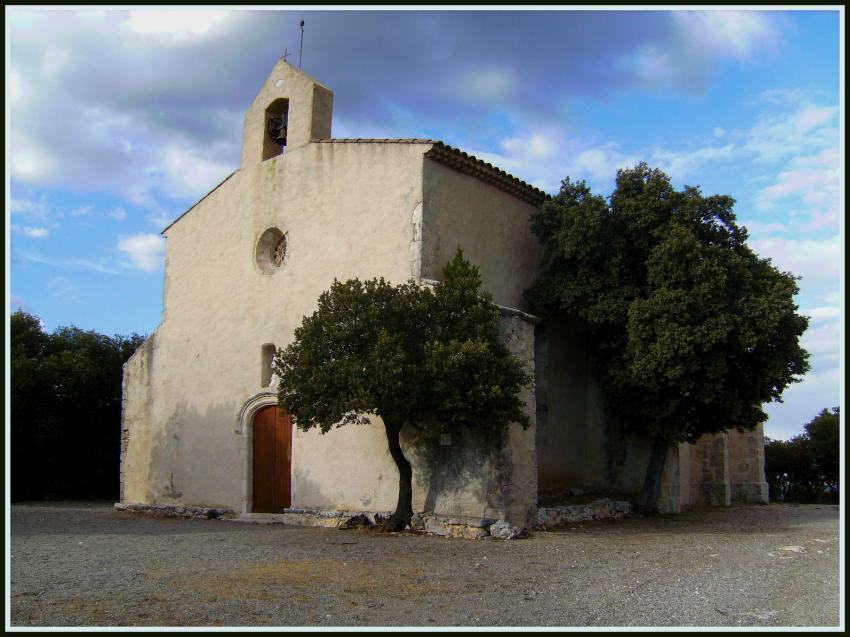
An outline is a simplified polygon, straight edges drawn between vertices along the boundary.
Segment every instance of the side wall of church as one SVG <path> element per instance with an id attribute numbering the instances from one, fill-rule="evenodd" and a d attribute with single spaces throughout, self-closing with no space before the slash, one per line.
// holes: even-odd
<path id="1" fill-rule="evenodd" d="M 557 504 L 568 500 L 571 496 L 592 494 L 631 497 L 640 492 L 650 449 L 647 441 L 641 437 L 621 431 L 605 415 L 603 399 L 581 323 L 573 320 L 558 317 L 538 326 L 536 351 L 538 420 L 537 435 L 540 497 L 543 502 Z"/>
<path id="2" fill-rule="evenodd" d="M 465 257 L 480 268 L 484 288 L 492 293 L 494 302 L 503 306 L 523 310 L 527 307 L 522 295 L 532 282 L 540 256 L 540 247 L 530 228 L 530 216 L 537 208 L 472 176 L 460 173 L 431 159 L 425 159 L 423 192 L 421 266 L 422 278 L 442 280 L 441 267 L 453 257 L 458 246 L 463 249 Z"/>

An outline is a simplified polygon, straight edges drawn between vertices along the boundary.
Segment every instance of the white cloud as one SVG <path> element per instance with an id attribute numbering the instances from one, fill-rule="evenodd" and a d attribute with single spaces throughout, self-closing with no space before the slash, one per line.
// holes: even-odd
<path id="1" fill-rule="evenodd" d="M 707 146 L 690 150 L 674 150 L 659 148 L 653 151 L 650 163 L 662 169 L 674 180 L 681 180 L 694 175 L 707 163 L 731 159 L 735 154 L 735 147 L 732 143 L 721 146 Z"/>
<path id="2" fill-rule="evenodd" d="M 790 205 L 801 210 L 801 214 L 808 220 L 803 230 L 814 231 L 826 229 L 838 231 L 840 214 L 842 209 L 842 184 L 839 152 L 837 147 L 825 149 L 817 155 L 794 157 L 785 169 L 778 173 L 773 183 L 760 191 L 758 195 L 756 205 L 760 210 L 773 212 L 780 206 Z"/>
<path id="3" fill-rule="evenodd" d="M 7 16 L 11 25 L 15 28 L 25 30 L 38 25 L 39 21 L 39 12 L 32 10 L 9 9 L 7 12 Z"/>
<path id="4" fill-rule="evenodd" d="M 740 225 L 746 227 L 752 240 L 767 235 L 773 235 L 786 232 L 789 228 L 786 224 L 775 222 L 771 222 L 765 223 L 743 219 L 739 219 Z"/>
<path id="5" fill-rule="evenodd" d="M 206 34 L 225 20 L 231 13 L 227 11 L 143 10 L 130 11 L 124 25 L 131 31 L 138 34 L 166 37 L 178 40 Z"/>
<path id="6" fill-rule="evenodd" d="M 9 310 L 13 312 L 20 309 L 26 312 L 31 312 L 31 309 L 23 298 L 13 293 L 10 294 Z"/>
<path id="7" fill-rule="evenodd" d="M 774 49 L 779 41 L 779 34 L 767 13 L 738 10 L 710 10 L 708 11 L 676 11 L 672 14 L 675 25 L 680 29 L 685 41 L 709 54 L 722 58 L 731 58 L 741 61 L 748 61 L 758 49 Z"/>
<path id="8" fill-rule="evenodd" d="M 772 112 L 761 115 L 748 133 L 748 137 L 741 150 L 753 155 L 762 162 L 773 163 L 795 156 L 819 151 L 827 147 L 837 146 L 839 137 L 837 125 L 839 106 L 819 106 L 809 103 L 797 104 L 795 110 L 791 111 Z"/>
<path id="9" fill-rule="evenodd" d="M 816 297 L 826 304 L 838 306 L 842 304 L 842 298 L 841 291 L 837 289 L 820 294 Z"/>
<path id="10" fill-rule="evenodd" d="M 127 218 L 127 211 L 122 207 L 118 206 L 107 211 L 103 212 L 98 212 L 93 205 L 83 205 L 71 210 L 70 214 L 75 217 L 90 216 L 97 213 L 97 216 L 105 217 L 117 220 L 123 220 Z"/>
<path id="11" fill-rule="evenodd" d="M 59 303 L 64 304 L 79 303 L 81 299 L 79 287 L 70 280 L 63 276 L 58 276 L 47 281 L 47 286 L 55 300 Z"/>
<path id="12" fill-rule="evenodd" d="M 126 267 L 147 271 L 154 271 L 162 267 L 165 249 L 165 241 L 159 234 L 141 233 L 135 235 L 119 238 L 118 249 L 123 252 L 129 258 L 130 262 Z"/>
<path id="13" fill-rule="evenodd" d="M 613 144 L 608 144 L 585 150 L 577 154 L 570 163 L 570 168 L 568 173 L 574 181 L 583 179 L 589 182 L 597 193 L 606 192 L 613 188 L 614 181 L 617 170 L 634 165 L 639 161 L 636 155 L 630 155 L 622 152 Z"/>
<path id="14" fill-rule="evenodd" d="M 500 143 L 502 149 L 507 155 L 521 156 L 536 159 L 543 159 L 554 156 L 558 149 L 559 142 L 562 142 L 562 135 L 560 131 L 554 130 L 533 131 L 526 134 L 503 139 Z"/>
<path id="15" fill-rule="evenodd" d="M 43 238 L 48 237 L 49 231 L 46 227 L 32 226 L 20 226 L 16 224 L 12 224 L 12 229 L 17 232 L 31 238 Z"/>
<path id="16" fill-rule="evenodd" d="M 157 209 L 147 216 L 150 224 L 160 230 L 163 229 L 173 222 L 177 216 L 172 212 L 162 209 Z"/>
<path id="17" fill-rule="evenodd" d="M 818 363 L 818 367 L 827 368 L 838 365 L 840 354 L 840 322 L 834 319 L 827 321 L 819 321 L 819 324 L 809 327 L 801 339 L 801 344 Z"/>
<path id="18" fill-rule="evenodd" d="M 669 15 L 673 33 L 668 37 L 656 36 L 620 57 L 615 64 L 622 78 L 633 79 L 640 85 L 652 89 L 682 89 L 699 93 L 705 90 L 719 63 L 727 59 L 742 64 L 750 63 L 759 53 L 776 51 L 780 34 L 773 24 L 773 19 L 766 12 L 709 10 L 705 11 L 690 11 L 674 10 Z"/>
<path id="19" fill-rule="evenodd" d="M 19 251 L 17 254 L 26 260 L 32 262 L 59 268 L 68 269 L 89 270 L 109 274 L 118 274 L 119 270 L 109 264 L 108 260 L 103 258 L 95 259 L 91 259 L 75 257 L 59 258 L 47 257 L 37 252 L 27 251 Z"/>
<path id="20" fill-rule="evenodd" d="M 52 175 L 56 163 L 46 148 L 13 128 L 10 132 L 10 141 L 9 145 L 10 153 L 10 172 L 12 177 L 18 179 L 29 182 L 41 182 Z"/>
<path id="21" fill-rule="evenodd" d="M 804 103 L 811 98 L 809 92 L 801 89 L 785 88 L 775 88 L 762 91 L 746 99 L 745 102 L 749 107 L 767 106 L 777 106 L 798 105 Z"/>
<path id="22" fill-rule="evenodd" d="M 649 45 L 635 52 L 635 70 L 642 79 L 652 82 L 670 79 L 677 74 L 675 67 L 669 54 L 662 51 L 657 47 L 653 45 Z"/>
<path id="23" fill-rule="evenodd" d="M 162 163 L 165 180 L 164 187 L 173 197 L 199 197 L 208 192 L 225 178 L 229 173 L 233 171 L 233 167 L 214 161 L 198 150 L 184 147 L 171 146 L 166 148 L 163 153 Z"/>
<path id="24" fill-rule="evenodd" d="M 516 86 L 516 79 L 511 72 L 503 69 L 491 68 L 489 69 L 480 69 L 464 74 L 457 83 L 456 90 L 456 96 L 461 98 L 475 100 L 497 100 L 504 99 L 510 95 Z"/>
<path id="25" fill-rule="evenodd" d="M 748 241 L 755 252 L 764 258 L 771 258 L 774 265 L 783 271 L 789 271 L 802 278 L 802 284 L 815 283 L 826 283 L 834 286 L 839 280 L 841 273 L 840 236 L 836 236 L 824 239 L 801 239 L 781 237 L 770 237 Z"/>
<path id="26" fill-rule="evenodd" d="M 45 50 L 41 68 L 41 74 L 45 79 L 50 80 L 54 79 L 58 74 L 66 70 L 71 65 L 71 53 L 66 49 L 51 47 Z"/>
<path id="27" fill-rule="evenodd" d="M 9 95 L 11 100 L 19 100 L 23 95 L 23 93 L 20 75 L 13 68 L 9 75 Z"/>
<path id="28" fill-rule="evenodd" d="M 801 310 L 801 314 L 808 316 L 814 321 L 834 319 L 840 317 L 841 311 L 839 307 L 835 306 L 820 306 L 808 309 Z"/>
<path id="29" fill-rule="evenodd" d="M 47 219 L 52 216 L 45 198 L 46 197 L 42 196 L 36 201 L 30 199 L 10 198 L 10 212 L 13 214 L 41 219 Z"/>

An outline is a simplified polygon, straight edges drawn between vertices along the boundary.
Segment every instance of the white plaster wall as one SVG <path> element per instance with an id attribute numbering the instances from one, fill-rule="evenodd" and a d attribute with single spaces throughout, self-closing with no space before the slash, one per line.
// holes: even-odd
<path id="1" fill-rule="evenodd" d="M 251 429 L 237 422 L 241 407 L 265 388 L 260 386 L 263 344 L 285 347 L 304 316 L 314 311 L 317 298 L 335 279 L 382 277 L 395 284 L 415 277 L 439 278 L 439 269 L 461 243 L 470 259 L 481 266 L 485 284 L 499 304 L 519 307 L 537 259 L 537 244 L 527 225 L 533 207 L 487 184 L 423 158 L 430 144 L 360 143 L 311 143 L 310 139 L 330 137 L 333 93 L 290 65 L 279 62 L 246 113 L 241 169 L 164 232 L 167 239 L 163 320 L 154 337 L 125 368 L 125 427 L 129 438 L 123 460 L 126 502 L 193 504 L 249 510 Z M 426 466 L 415 449 L 416 436 L 407 431 L 401 441 L 414 466 L 414 509 L 454 515 L 525 517 L 537 491 L 533 433 L 509 430 L 506 440 L 497 439 L 482 454 L 474 434 L 460 435 L 449 455 L 456 462 L 454 475 L 441 464 Z M 382 423 L 376 421 L 369 425 L 344 427 L 325 434 L 293 430 L 292 507 L 388 511 L 396 505 L 398 475 L 387 449 Z M 265 108 L 281 96 L 289 99 L 289 142 L 284 154 L 262 162 Z M 272 226 L 287 234 L 288 246 L 284 265 L 269 275 L 255 263 L 255 248 L 261 233 Z M 533 329 L 523 324 L 513 326 L 514 344 L 533 352 Z M 534 392 L 527 393 L 529 414 L 534 416 Z"/>
<path id="2" fill-rule="evenodd" d="M 462 247 L 465 257 L 481 269 L 483 288 L 492 292 L 496 304 L 512 308 L 526 309 L 523 293 L 532 282 L 540 256 L 539 245 L 530 228 L 530 217 L 535 207 L 472 176 L 460 173 L 433 160 L 426 158 L 424 176 L 424 203 L 422 217 L 422 277 L 440 280 L 442 266 L 453 258 L 458 244 Z"/>
<path id="3" fill-rule="evenodd" d="M 260 390 L 261 347 L 266 342 L 285 347 L 303 316 L 313 311 L 319 294 L 335 279 L 383 277 L 396 284 L 411 277 L 410 247 L 413 237 L 413 214 L 421 198 L 423 146 L 400 144 L 309 144 L 268 161 L 243 168 L 167 231 L 164 317 L 150 353 L 143 357 L 153 374 L 133 364 L 127 367 L 128 410 L 125 419 L 130 436 L 125 467 L 125 501 L 201 504 L 241 509 L 243 442 L 236 432 L 238 410 L 247 399 Z M 296 431 L 293 440 L 294 506 L 312 505 L 339 508 L 392 509 L 395 504 L 395 468 L 386 449 L 382 428 L 338 429 L 324 436 Z M 288 234 L 288 253 L 284 265 L 271 275 L 261 273 L 255 262 L 254 247 L 260 234 L 273 225 Z"/>

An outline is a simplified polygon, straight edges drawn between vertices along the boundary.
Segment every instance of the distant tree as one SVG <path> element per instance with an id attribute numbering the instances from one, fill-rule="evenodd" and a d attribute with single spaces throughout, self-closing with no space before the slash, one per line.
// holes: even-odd
<path id="1" fill-rule="evenodd" d="M 388 530 L 402 530 L 412 518 L 412 468 L 400 445 L 400 433 L 405 426 L 424 427 L 438 423 L 443 427 L 499 428 L 513 422 L 530 425 L 517 392 L 531 379 L 520 361 L 511 355 L 499 339 L 497 325 L 498 311 L 488 294 L 478 294 L 481 279 L 478 268 L 466 261 L 459 248 L 455 257 L 443 268 L 444 281 L 429 289 L 412 282 L 393 286 L 382 279 L 337 281 L 318 298 L 318 309 L 296 329 L 293 342 L 275 357 L 275 369 L 279 379 L 279 405 L 293 414 L 297 426 L 304 430 L 318 428 L 323 434 L 335 426 L 366 423 L 370 413 L 382 419 L 390 453 L 399 472 L 399 494 L 396 510 L 384 526 Z"/>
<path id="2" fill-rule="evenodd" d="M 769 491 L 769 500 L 780 501 L 785 500 L 796 475 L 798 475 L 797 456 L 795 447 L 791 441 L 775 440 L 765 437 L 765 473 Z"/>
<path id="3" fill-rule="evenodd" d="M 675 444 L 733 428 L 748 429 L 767 419 L 761 404 L 780 400 L 783 390 L 808 370 L 807 354 L 798 344 L 808 319 L 797 314 L 793 298 L 798 290 L 793 274 L 781 272 L 746 246 L 747 231 L 736 224 L 732 197 L 702 195 L 697 187 L 674 190 L 667 175 L 642 163 L 631 169 L 618 171 L 615 190 L 608 200 L 593 194 L 584 182 L 563 181 L 561 190 L 533 216 L 532 227 L 543 247 L 542 268 L 526 296 L 535 312 L 546 317 L 565 315 L 577 317 L 586 324 L 609 414 L 629 429 L 647 435 L 653 443 L 639 504 L 648 512 L 657 511 L 661 475 L 668 450 Z"/>
<path id="4" fill-rule="evenodd" d="M 799 502 L 837 501 L 839 495 L 840 429 L 840 411 L 837 406 L 830 410 L 824 409 L 810 422 L 804 426 L 804 433 L 786 441 L 765 439 L 765 469 L 772 499 Z"/>
<path id="5" fill-rule="evenodd" d="M 825 408 L 811 421 L 804 426 L 805 434 L 808 441 L 813 468 L 820 483 L 826 487 L 837 499 L 840 479 L 840 407 L 834 407 L 830 410 Z"/>
<path id="6" fill-rule="evenodd" d="M 50 493 L 68 497 L 89 497 L 116 498 L 118 494 L 118 474 L 123 364 L 145 339 L 139 335 L 111 337 L 73 327 L 62 327 L 49 334 L 44 333 L 38 317 L 19 311 L 10 316 L 11 331 L 10 363 L 11 371 L 11 470 L 13 499 L 38 498 Z"/>
<path id="7" fill-rule="evenodd" d="M 40 459 L 50 452 L 46 448 L 46 438 L 43 423 L 45 419 L 45 398 L 49 390 L 49 383 L 42 372 L 41 367 L 50 336 L 46 335 L 38 318 L 21 310 L 10 315 L 10 439 L 11 498 L 15 500 L 41 497 L 44 493 L 45 472 L 40 470 Z"/>

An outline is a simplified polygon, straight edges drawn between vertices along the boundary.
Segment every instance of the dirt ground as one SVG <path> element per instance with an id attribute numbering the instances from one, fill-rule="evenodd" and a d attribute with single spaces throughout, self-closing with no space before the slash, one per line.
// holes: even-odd
<path id="1" fill-rule="evenodd" d="M 114 510 L 110 503 L 53 503 L 15 504 L 11 511 L 11 626 L 312 626 L 333 627 L 364 626 L 593 626 L 839 626 L 839 510 L 837 506 L 813 505 L 738 506 L 725 509 L 705 509 L 651 519 L 631 518 L 585 523 L 512 541 L 451 539 L 407 533 L 386 535 L 364 530 L 340 530 L 224 521 L 160 518 Z"/>

